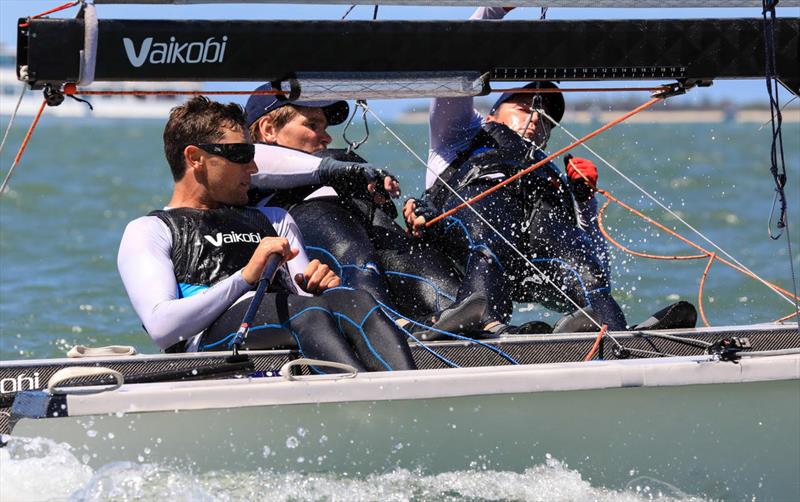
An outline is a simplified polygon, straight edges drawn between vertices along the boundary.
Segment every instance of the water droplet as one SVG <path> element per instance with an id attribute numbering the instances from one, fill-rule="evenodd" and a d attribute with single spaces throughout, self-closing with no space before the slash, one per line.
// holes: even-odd
<path id="1" fill-rule="evenodd" d="M 286 441 L 286 447 L 292 449 L 296 448 L 299 444 L 299 443 L 298 439 L 294 436 L 289 436 Z"/>
<path id="2" fill-rule="evenodd" d="M 91 429 L 86 431 L 87 436 L 93 438 L 97 436 L 98 432 L 95 430 L 94 430 Z"/>
<path id="3" fill-rule="evenodd" d="M 262 451 L 262 455 L 264 458 L 268 458 L 271 454 L 272 452 L 270 447 L 268 446 L 264 446 Z"/>
<path id="4" fill-rule="evenodd" d="M 301 427 L 300 426 L 297 430 L 297 434 L 301 437 L 305 437 L 307 430 Z"/>

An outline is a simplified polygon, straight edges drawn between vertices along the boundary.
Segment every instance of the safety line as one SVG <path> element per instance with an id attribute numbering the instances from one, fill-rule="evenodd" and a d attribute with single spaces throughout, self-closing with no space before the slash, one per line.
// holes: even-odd
<path id="1" fill-rule="evenodd" d="M 44 99 L 32 123 L 26 134 L 18 152 L 9 170 L 0 187 L 0 196 L 4 194 L 12 176 L 26 148 L 34 130 L 36 127 L 47 103 Z"/>

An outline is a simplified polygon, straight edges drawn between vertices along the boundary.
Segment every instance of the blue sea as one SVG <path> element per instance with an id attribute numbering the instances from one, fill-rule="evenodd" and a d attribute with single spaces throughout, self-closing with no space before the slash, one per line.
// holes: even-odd
<path id="1" fill-rule="evenodd" d="M 134 345 L 142 352 L 156 352 L 130 306 L 116 271 L 116 251 L 123 229 L 129 220 L 166 205 L 172 181 L 162 152 L 161 121 L 63 120 L 44 117 L 7 191 L 0 199 L 0 359 L 60 357 L 73 345 Z M 599 187 L 709 251 L 730 255 L 763 279 L 792 292 L 792 274 L 800 274 L 800 213 L 800 124 L 784 125 L 784 147 L 788 176 L 789 227 L 775 241 L 767 235 L 775 189 L 769 170 L 769 125 L 722 123 L 718 124 L 622 124 L 589 143 L 605 162 L 579 147 L 572 153 L 595 160 L 600 173 Z M 14 450 L 0 449 L 0 500 L 131 500 L 135 499 L 254 500 L 700 500 L 703 494 L 686 494 L 666 480 L 636 479 L 624 490 L 596 486 L 558 459 L 536 459 L 525 472 L 476 471 L 432 476 L 401 470 L 361 479 L 339 475 L 246 473 L 198 475 L 152 464 L 111 465 L 92 471 L 62 445 L 32 439 Z M 698 304 L 698 288 L 708 260 L 650 260 L 614 250 L 612 262 L 614 291 L 630 323 L 638 322 L 665 305 L 681 299 Z M 710 325 L 769 322 L 793 312 L 794 306 L 762 284 L 717 262 L 709 270 L 701 302 Z M 704 254 L 612 204 L 603 217 L 613 239 L 638 252 L 670 256 Z M 372 124 L 370 140 L 358 151 L 368 160 L 391 170 L 401 180 L 404 196 L 421 193 L 425 168 L 377 124 Z M 426 125 L 389 124 L 422 159 L 428 157 Z M 516 304 L 514 323 L 538 318 L 553 323 L 559 316 L 532 304 Z M 15 127 L 0 160 L 3 175 L 7 171 L 28 124 Z M 569 142 L 566 133 L 555 131 L 549 148 L 553 151 Z M 565 125 L 573 135 L 581 136 L 593 130 L 590 124 Z M 698 231 L 694 231 L 652 202 L 645 191 Z M 340 128 L 335 129 L 336 146 L 344 146 Z M 513 222 L 497 221 L 499 229 Z"/>

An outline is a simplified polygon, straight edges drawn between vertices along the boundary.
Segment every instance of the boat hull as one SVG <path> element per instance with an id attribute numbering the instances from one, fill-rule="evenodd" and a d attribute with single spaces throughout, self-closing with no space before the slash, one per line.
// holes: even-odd
<path id="1" fill-rule="evenodd" d="M 42 419 L 22 419 L 14 426 L 13 436 L 42 436 L 71 444 L 76 455 L 96 467 L 120 460 L 154 462 L 199 472 L 253 470 L 331 472 L 363 475 L 403 468 L 429 473 L 482 469 L 520 472 L 551 457 L 563 461 L 597 486 L 623 490 L 629 483 L 650 484 L 642 476 L 673 484 L 688 493 L 716 498 L 796 499 L 800 493 L 800 395 L 800 359 L 796 357 L 734 363 L 682 360 L 643 364 L 606 363 L 580 369 L 575 365 L 541 365 L 537 367 L 422 371 L 415 375 L 361 375 L 353 379 L 311 379 L 286 383 L 279 377 L 262 382 L 150 384 L 94 396 L 75 396 L 64 411 L 89 415 Z"/>

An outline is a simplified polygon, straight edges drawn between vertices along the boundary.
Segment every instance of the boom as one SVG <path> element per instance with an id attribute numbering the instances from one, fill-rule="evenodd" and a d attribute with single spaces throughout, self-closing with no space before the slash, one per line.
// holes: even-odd
<path id="1" fill-rule="evenodd" d="M 672 79 L 763 78 L 765 71 L 765 52 L 762 20 L 746 19 L 575 21 L 218 21 L 99 20 L 94 80 L 115 81 L 281 81 L 311 73 L 332 78 L 355 74 L 363 76 L 442 72 L 488 74 L 491 80 L 657 80 Z M 32 19 L 18 31 L 18 72 L 32 87 L 78 81 L 85 36 L 83 19 Z M 796 94 L 800 80 L 798 48 L 800 41 L 800 19 L 783 17 L 776 22 L 777 77 Z"/>

